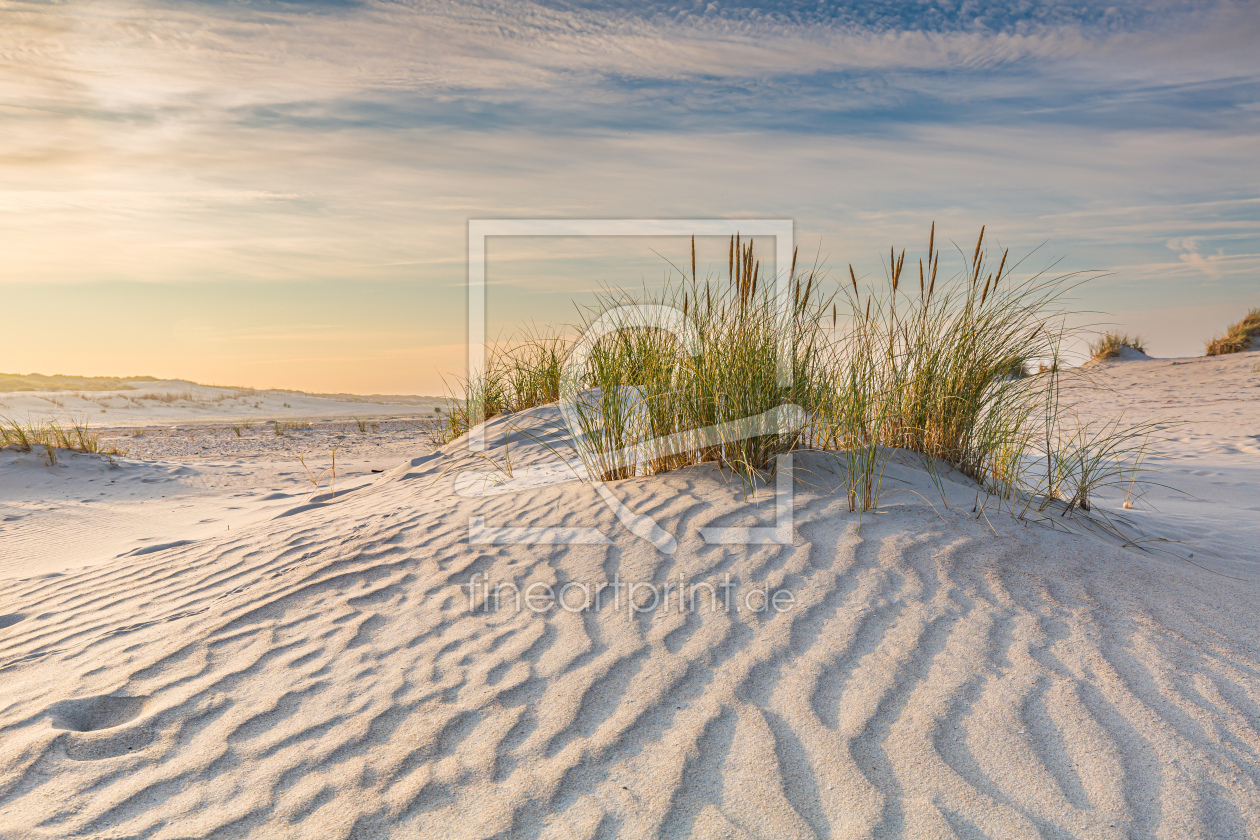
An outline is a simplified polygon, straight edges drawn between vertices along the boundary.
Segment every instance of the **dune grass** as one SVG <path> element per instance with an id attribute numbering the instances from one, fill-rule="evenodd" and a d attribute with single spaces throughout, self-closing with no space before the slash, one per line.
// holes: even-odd
<path id="1" fill-rule="evenodd" d="M 917 456 L 935 478 L 953 468 L 1017 514 L 1090 510 L 1103 487 L 1136 482 L 1152 427 L 1082 421 L 1073 413 L 1059 348 L 1068 343 L 1066 296 L 1085 276 L 1021 272 L 1007 251 L 989 253 L 983 233 L 946 276 L 932 227 L 925 256 L 908 264 L 905 251 L 890 250 L 882 283 L 861 283 L 851 266 L 843 282 L 828 292 L 817 266 L 798 272 L 795 261 L 778 283 L 763 272 L 751 243 L 732 237 L 725 278 L 697 278 L 693 247 L 691 272 L 650 297 L 607 292 L 575 330 L 584 337 L 576 343 L 538 334 L 506 351 L 492 351 L 486 373 L 464 386 L 462 403 L 452 398 L 443 434 L 448 440 L 483 419 L 560 399 L 578 457 L 593 480 L 614 480 L 712 461 L 750 481 L 773 471 L 777 456 L 798 449 L 822 450 L 836 456 L 851 510 L 870 510 L 880 503 L 885 464 L 898 451 Z M 1121 336 L 1126 347 L 1141 343 Z"/>
<path id="2" fill-rule="evenodd" d="M 891 251 L 882 288 L 863 288 L 850 266 L 847 286 L 840 291 L 849 316 L 836 335 L 834 357 L 817 389 L 826 397 L 811 413 L 811 446 L 840 453 L 851 510 L 866 510 L 878 505 L 884 464 L 897 451 L 915 453 L 938 482 L 942 466 L 952 468 L 974 481 L 980 490 L 1019 513 L 1088 510 L 1101 488 L 1116 484 L 1150 434 L 1150 427 L 1083 422 L 1072 409 L 1071 389 L 1063 375 L 1060 348 L 1067 343 L 1067 294 L 1086 278 L 1079 274 L 1018 273 L 1008 251 L 990 254 L 985 247 L 983 230 L 956 272 L 943 277 L 933 227 L 925 255 L 907 270 L 906 253 Z M 1136 467 L 1127 473 L 1136 482 Z"/>
<path id="3" fill-rule="evenodd" d="M 312 427 L 312 422 L 308 420 L 295 420 L 287 421 L 278 419 L 273 421 L 273 432 L 276 437 L 283 437 L 287 432 L 291 431 L 309 429 Z"/>
<path id="4" fill-rule="evenodd" d="M 1224 336 L 1214 338 L 1206 344 L 1206 356 L 1217 356 L 1247 351 L 1253 349 L 1260 341 L 1260 308 L 1251 309 L 1242 320 L 1228 328 Z"/>
<path id="5" fill-rule="evenodd" d="M 529 328 L 520 335 L 487 348 L 485 371 L 472 377 L 456 380 L 455 387 L 446 399 L 445 407 L 435 407 L 436 422 L 428 433 L 435 444 L 442 445 L 463 435 L 473 426 L 504 413 L 524 411 L 537 406 L 555 402 L 559 399 L 561 366 L 570 348 L 570 342 L 563 336 Z"/>
<path id="6" fill-rule="evenodd" d="M 699 279 L 694 272 L 649 301 L 647 310 L 626 306 L 635 302 L 621 294 L 605 294 L 579 329 L 590 345 L 581 365 L 573 367 L 563 387 L 575 397 L 566 401 L 571 424 L 578 433 L 578 453 L 591 475 L 603 480 L 656 473 L 712 460 L 748 479 L 773 468 L 776 456 L 793 450 L 801 442 L 802 424 L 790 422 L 795 411 L 801 418 L 818 403 L 826 349 L 822 317 L 831 299 L 821 296 L 817 272 L 790 275 L 785 300 L 776 300 L 773 278 L 763 273 L 752 243 L 731 239 L 727 277 Z M 593 328 L 604 333 L 592 340 Z"/>
<path id="7" fill-rule="evenodd" d="M 320 501 L 324 501 L 324 495 L 320 488 L 325 477 L 329 478 L 329 486 L 327 495 L 328 499 L 335 499 L 336 459 L 336 445 L 331 449 L 331 461 L 330 466 L 316 473 L 306 464 L 304 452 L 298 455 L 298 459 L 313 486 L 312 499 L 318 497 Z"/>
<path id="8" fill-rule="evenodd" d="M 1127 347 L 1145 353 L 1143 340 L 1137 336 L 1132 336 L 1114 331 L 1108 331 L 1089 343 L 1088 347 L 1091 360 L 1104 360 L 1118 356 L 1123 348 Z"/>
<path id="9" fill-rule="evenodd" d="M 21 374 L 0 373 L 0 392 L 43 391 L 95 391 L 136 390 L 135 382 L 156 382 L 155 378 L 147 376 L 125 377 L 91 377 L 64 375 Z"/>
<path id="10" fill-rule="evenodd" d="M 0 446 L 13 446 L 22 451 L 31 451 L 34 446 L 43 446 L 50 464 L 55 464 L 58 450 L 113 456 L 125 456 L 128 452 L 114 443 L 102 440 L 98 434 L 90 430 L 88 418 L 71 418 L 61 421 L 55 419 L 21 422 L 12 418 L 0 417 Z"/>

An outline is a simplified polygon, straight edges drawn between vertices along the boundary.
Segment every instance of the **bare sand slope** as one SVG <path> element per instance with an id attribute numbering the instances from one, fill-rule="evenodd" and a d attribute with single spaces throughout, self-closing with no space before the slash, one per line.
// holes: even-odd
<path id="1" fill-rule="evenodd" d="M 274 426 L 259 425 L 248 429 L 201 425 L 170 429 L 145 428 L 143 432 L 117 436 L 114 440 L 131 454 L 127 457 L 101 457 L 61 450 L 51 465 L 41 445 L 23 453 L 16 447 L 0 448 L 0 579 L 62 572 L 113 559 L 123 554 L 151 552 L 173 544 L 191 542 L 275 516 L 311 496 L 353 488 L 374 473 L 390 469 L 405 458 L 428 449 L 424 418 L 364 422 L 361 428 L 352 422 L 310 422 L 277 434 Z"/>
<path id="2" fill-rule="evenodd" d="M 1152 447 L 1153 454 L 1146 464 L 1156 470 L 1142 502 L 1130 515 L 1149 533 L 1190 543 L 1195 562 L 1234 576 L 1260 582 L 1260 353 L 1243 353 L 1219 357 L 1110 362 L 1102 364 L 1090 374 L 1090 387 L 1085 393 L 1081 408 L 1098 417 L 1113 417 L 1121 411 L 1126 421 L 1160 421 L 1166 427 Z"/>
<path id="3" fill-rule="evenodd" d="M 180 546 L 71 572 L 0 581 L 0 834 L 7 837 L 564 838 L 1134 837 L 1209 838 L 1260 836 L 1260 629 L 1256 584 L 1233 581 L 1173 558 L 1139 554 L 1095 537 L 971 514 L 973 490 L 948 482 L 949 509 L 920 470 L 894 465 L 886 507 L 859 522 L 832 490 L 824 458 L 799 456 L 795 546 L 703 544 L 697 528 L 738 523 L 750 515 L 739 486 L 708 467 L 610 485 L 616 496 L 679 538 L 670 555 L 624 529 L 588 483 L 468 498 L 453 493 L 455 452 L 408 462 L 336 501 L 291 507 L 283 516 Z M 733 581 L 733 608 L 633 612 L 623 602 L 580 611 L 471 610 L 468 583 L 473 574 L 515 583 Z M 473 516 L 488 526 L 600 528 L 609 543 L 557 546 L 469 544 Z M 783 612 L 761 612 L 755 591 L 790 591 L 796 601 Z"/>

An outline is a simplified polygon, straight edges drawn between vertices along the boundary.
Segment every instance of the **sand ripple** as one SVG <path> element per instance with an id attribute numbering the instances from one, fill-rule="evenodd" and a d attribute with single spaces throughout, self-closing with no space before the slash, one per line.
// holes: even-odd
<path id="1" fill-rule="evenodd" d="M 670 556 L 622 529 L 591 486 L 570 485 L 481 498 L 459 497 L 439 458 L 396 471 L 361 493 L 226 535 L 64 574 L 4 582 L 0 642 L 0 834 L 19 837 L 451 837 L 456 838 L 1243 837 L 1260 835 L 1260 666 L 1254 586 L 1228 581 L 1176 561 L 1145 557 L 1081 536 L 1065 535 L 907 498 L 859 521 L 826 491 L 799 495 L 797 546 L 705 546 L 695 534 L 741 516 L 740 491 L 708 468 L 615 485 L 616 493 L 680 538 Z M 783 614 L 616 610 L 470 612 L 467 582 L 474 573 L 514 582 L 721 580 L 792 591 L 797 602 Z M 491 523 L 602 529 L 610 544 L 561 546 L 468 545 L 467 522 L 476 515 Z"/>

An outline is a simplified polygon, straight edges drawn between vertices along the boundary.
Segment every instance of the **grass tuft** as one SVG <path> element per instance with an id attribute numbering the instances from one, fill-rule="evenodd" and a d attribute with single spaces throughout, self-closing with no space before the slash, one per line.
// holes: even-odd
<path id="1" fill-rule="evenodd" d="M 297 420 L 287 421 L 276 419 L 274 423 L 273 429 L 275 436 L 280 437 L 284 436 L 286 432 L 312 428 L 312 422 L 308 420 Z"/>
<path id="2" fill-rule="evenodd" d="M 824 315 L 832 300 L 822 294 L 817 272 L 793 273 L 786 282 L 791 296 L 785 307 L 775 300 L 773 278 L 764 274 L 752 244 L 737 237 L 731 239 L 727 277 L 699 279 L 694 273 L 647 301 L 648 311 L 626 307 L 634 302 L 623 294 L 605 293 L 580 328 L 588 338 L 597 324 L 604 330 L 565 386 L 573 395 L 571 424 L 578 434 L 578 454 L 596 481 L 654 474 L 695 463 L 712 462 L 733 470 L 751 485 L 758 475 L 772 471 L 777 456 L 795 449 L 803 437 L 800 423 L 785 422 L 818 406 L 825 369 Z"/>
<path id="3" fill-rule="evenodd" d="M 1248 351 L 1260 347 L 1260 307 L 1251 310 L 1243 319 L 1229 328 L 1224 336 L 1213 338 L 1206 346 L 1206 356 L 1216 356 Z"/>
<path id="4" fill-rule="evenodd" d="M 55 464 L 58 449 L 98 455 L 125 456 L 128 450 L 118 448 L 116 443 L 103 441 L 98 434 L 90 430 L 88 417 L 72 418 L 61 421 L 54 419 L 22 423 L 12 418 L 0 417 L 0 446 L 12 446 L 22 451 L 31 451 L 33 446 L 43 446 L 50 465 Z"/>
<path id="5" fill-rule="evenodd" d="M 576 329 L 584 338 L 574 343 L 536 333 L 506 350 L 492 350 L 485 374 L 462 385 L 463 400 L 451 398 L 440 439 L 451 440 L 482 419 L 562 399 L 579 457 L 593 481 L 615 480 L 713 461 L 751 483 L 772 473 L 778 455 L 805 448 L 828 451 L 838 459 L 850 509 L 864 512 L 880 505 L 885 465 L 896 451 L 917 454 L 944 494 L 940 471 L 949 467 L 974 480 L 977 490 L 1018 514 L 1090 511 L 1103 487 L 1120 487 L 1132 498 L 1153 427 L 1080 422 L 1073 411 L 1058 349 L 1069 342 L 1067 296 L 1086 276 L 1023 272 L 1007 251 L 988 249 L 982 229 L 973 249 L 958 249 L 960 264 L 944 270 L 933 227 L 924 257 L 910 263 L 904 250 L 890 249 L 882 283 L 861 283 L 853 268 L 828 292 L 818 267 L 797 272 L 795 254 L 786 280 L 787 301 L 776 301 L 774 278 L 764 273 L 751 242 L 732 237 L 726 277 L 699 279 L 693 269 L 655 295 L 635 299 L 621 292 L 605 292 Z M 1141 340 L 1112 334 L 1107 343 L 1142 350 Z"/>
<path id="6" fill-rule="evenodd" d="M 530 329 L 518 337 L 487 348 L 486 371 L 470 378 L 458 380 L 448 396 L 445 407 L 434 407 L 439 422 L 431 428 L 430 436 L 435 445 L 443 445 L 462 436 L 474 425 L 502 414 L 524 411 L 537 406 L 555 402 L 560 398 L 561 367 L 572 344 L 564 337 Z"/>
<path id="7" fill-rule="evenodd" d="M 1117 357 L 1123 348 L 1127 347 L 1145 353 L 1143 340 L 1137 336 L 1131 336 L 1114 331 L 1110 331 L 1089 343 L 1089 352 L 1092 360 L 1102 360 Z"/>

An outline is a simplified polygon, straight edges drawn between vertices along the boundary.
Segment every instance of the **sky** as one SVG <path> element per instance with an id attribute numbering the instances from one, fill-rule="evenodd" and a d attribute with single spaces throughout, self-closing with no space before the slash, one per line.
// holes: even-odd
<path id="1" fill-rule="evenodd" d="M 933 220 L 940 238 L 970 248 L 980 226 L 1032 268 L 1101 272 L 1076 293 L 1089 322 L 1140 333 L 1154 356 L 1200 355 L 1204 343 L 1260 300 L 1260 2 L 949 0 L 826 2 L 462 2 L 331 0 L 208 2 L 0 2 L 0 371 L 185 378 L 210 383 L 354 393 L 433 394 L 462 372 L 466 335 L 467 224 L 470 218 L 792 218 L 801 251 L 840 274 L 879 277 L 890 245 L 922 252 Z M 599 287 L 642 288 L 689 258 L 686 240 L 504 239 L 488 244 L 488 332 L 499 337 L 522 323 L 566 323 Z M 725 263 L 725 243 L 706 242 L 702 262 Z"/>

